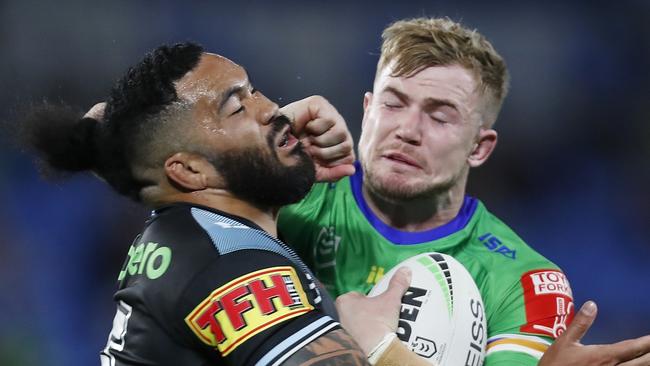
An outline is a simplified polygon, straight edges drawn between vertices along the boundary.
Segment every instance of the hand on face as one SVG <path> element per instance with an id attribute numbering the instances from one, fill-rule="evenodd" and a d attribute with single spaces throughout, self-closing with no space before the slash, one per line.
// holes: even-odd
<path id="1" fill-rule="evenodd" d="M 409 287 L 411 279 L 410 269 L 402 268 L 391 279 L 386 292 L 374 297 L 368 297 L 356 292 L 350 292 L 340 296 L 336 300 L 336 306 L 342 325 L 359 345 L 366 355 L 389 333 L 396 333 L 401 305 L 401 298 Z"/>
<path id="2" fill-rule="evenodd" d="M 635 366 L 645 366 L 650 365 L 650 335 L 634 339 L 627 340 L 612 344 L 594 345 L 584 345 L 579 342 L 594 322 L 597 312 L 596 304 L 592 302 L 587 302 L 581 308 L 568 328 L 544 354 L 538 365 L 543 366 L 607 366 L 612 365 Z"/>
<path id="3" fill-rule="evenodd" d="M 352 139 L 343 118 L 325 98 L 318 96 L 313 96 L 292 103 L 280 109 L 280 112 L 288 116 L 294 121 L 294 132 L 303 144 L 305 150 L 313 159 L 316 169 L 316 179 L 321 182 L 325 181 L 332 182 L 353 174 L 355 170 L 354 165 L 355 158 Z"/>

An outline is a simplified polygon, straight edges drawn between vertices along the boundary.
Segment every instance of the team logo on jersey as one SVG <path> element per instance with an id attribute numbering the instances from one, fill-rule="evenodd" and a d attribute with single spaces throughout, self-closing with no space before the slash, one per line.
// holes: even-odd
<path id="1" fill-rule="evenodd" d="M 574 314 L 574 306 L 572 296 L 572 291 L 566 277 L 562 272 L 555 270 L 535 270 L 526 273 L 522 276 L 521 281 L 523 287 L 524 295 L 526 318 L 527 323 L 519 329 L 523 332 L 543 335 L 556 338 L 564 332 L 572 319 Z"/>
<path id="2" fill-rule="evenodd" d="M 269 268 L 244 275 L 222 286 L 214 291 L 205 299 L 185 318 L 185 322 L 201 341 L 219 350 L 223 356 L 226 356 L 244 342 L 259 333 L 279 323 L 313 310 L 308 300 L 294 268 L 287 266 Z"/>
<path id="3" fill-rule="evenodd" d="M 313 256 L 315 264 L 315 268 L 317 272 L 320 270 L 327 268 L 333 268 L 336 264 L 336 254 L 341 238 L 340 236 L 336 235 L 334 227 L 322 227 L 316 240 L 316 245 L 313 246 Z"/>

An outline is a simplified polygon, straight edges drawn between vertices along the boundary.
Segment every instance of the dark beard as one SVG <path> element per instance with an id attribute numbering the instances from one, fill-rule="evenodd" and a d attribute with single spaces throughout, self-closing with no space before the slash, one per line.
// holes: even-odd
<path id="1" fill-rule="evenodd" d="M 227 188 L 231 192 L 236 196 L 260 208 L 274 208 L 297 202 L 308 193 L 315 181 L 315 168 L 312 160 L 305 152 L 299 142 L 290 153 L 297 157 L 297 163 L 292 166 L 284 166 L 277 155 L 274 141 L 276 136 L 286 125 L 289 121 L 279 117 L 273 122 L 274 126 L 267 140 L 270 149 L 265 149 L 259 146 L 246 148 L 235 151 L 230 151 L 220 154 L 218 158 L 210 160 L 225 179 Z"/>

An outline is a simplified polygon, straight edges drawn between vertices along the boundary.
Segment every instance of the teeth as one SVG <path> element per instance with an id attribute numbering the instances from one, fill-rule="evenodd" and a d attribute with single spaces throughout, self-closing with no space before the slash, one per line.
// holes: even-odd
<path id="1" fill-rule="evenodd" d="M 283 147 L 287 145 L 288 141 L 288 135 L 286 134 L 284 134 L 282 139 L 281 142 L 280 146 Z"/>

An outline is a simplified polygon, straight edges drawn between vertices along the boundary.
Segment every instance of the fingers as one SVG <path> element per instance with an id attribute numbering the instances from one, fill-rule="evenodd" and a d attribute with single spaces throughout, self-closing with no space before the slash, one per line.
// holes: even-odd
<path id="1" fill-rule="evenodd" d="M 638 338 L 622 341 L 609 346 L 612 348 L 609 351 L 613 354 L 614 358 L 620 362 L 634 360 L 640 360 L 639 362 L 647 361 L 649 356 L 647 356 L 650 351 L 650 335 Z M 646 365 L 643 363 L 638 363 L 640 365 Z M 637 363 L 633 363 L 631 365 L 637 365 Z"/>
<path id="2" fill-rule="evenodd" d="M 314 136 L 318 136 L 322 135 L 334 127 L 339 122 L 344 119 L 337 114 L 334 116 L 317 116 L 313 119 L 305 123 L 301 131 L 302 134 L 306 134 Z M 344 133 L 345 129 L 341 129 L 337 132 Z"/>
<path id="3" fill-rule="evenodd" d="M 318 118 L 306 124 L 302 134 L 300 136 L 301 141 L 307 140 L 310 145 L 322 147 L 324 148 L 334 146 L 344 145 L 349 148 L 350 152 L 352 149 L 352 139 L 342 118 L 337 121 L 330 119 L 322 118 Z"/>
<path id="4" fill-rule="evenodd" d="M 597 307 L 595 302 L 591 301 L 588 301 L 583 304 L 579 312 L 578 312 L 566 331 L 561 338 L 565 341 L 579 343 L 582 338 L 593 324 L 597 314 Z"/>
<path id="5" fill-rule="evenodd" d="M 316 172 L 316 180 L 319 182 L 335 182 L 346 176 L 350 176 L 354 174 L 356 170 L 354 164 L 347 164 L 343 165 L 339 165 L 329 168 L 325 168 L 319 167 Z"/>
<path id="6" fill-rule="evenodd" d="M 642 356 L 632 360 L 617 364 L 620 366 L 650 366 L 650 353 L 646 353 L 646 354 Z"/>
<path id="7" fill-rule="evenodd" d="M 280 110 L 294 120 L 293 130 L 302 143 L 306 152 L 313 158 L 316 168 L 316 177 L 318 182 L 332 182 L 353 174 L 355 170 L 354 166 L 355 156 L 352 138 L 348 130 L 344 119 L 325 98 L 318 96 L 312 96 L 290 104 Z"/>
<path id="8" fill-rule="evenodd" d="M 319 163 L 328 165 L 329 166 L 335 165 L 334 162 L 338 162 L 340 164 L 354 162 L 354 153 L 351 142 L 333 146 L 323 147 L 312 145 L 308 143 L 303 143 L 308 154 Z"/>
<path id="9" fill-rule="evenodd" d="M 401 303 L 401 299 L 410 286 L 411 278 L 411 270 L 406 267 L 402 267 L 397 270 L 395 274 L 390 280 L 388 287 L 385 292 L 378 296 L 384 297 L 385 301 L 391 300 L 396 301 L 398 304 Z"/>
<path id="10" fill-rule="evenodd" d="M 343 119 L 333 106 L 322 96 L 311 96 L 306 98 L 289 104 L 281 108 L 280 112 L 290 117 L 294 122 L 294 129 L 297 134 L 303 134 L 306 126 L 309 122 L 318 118 L 331 119 L 335 120 L 339 119 Z"/>

